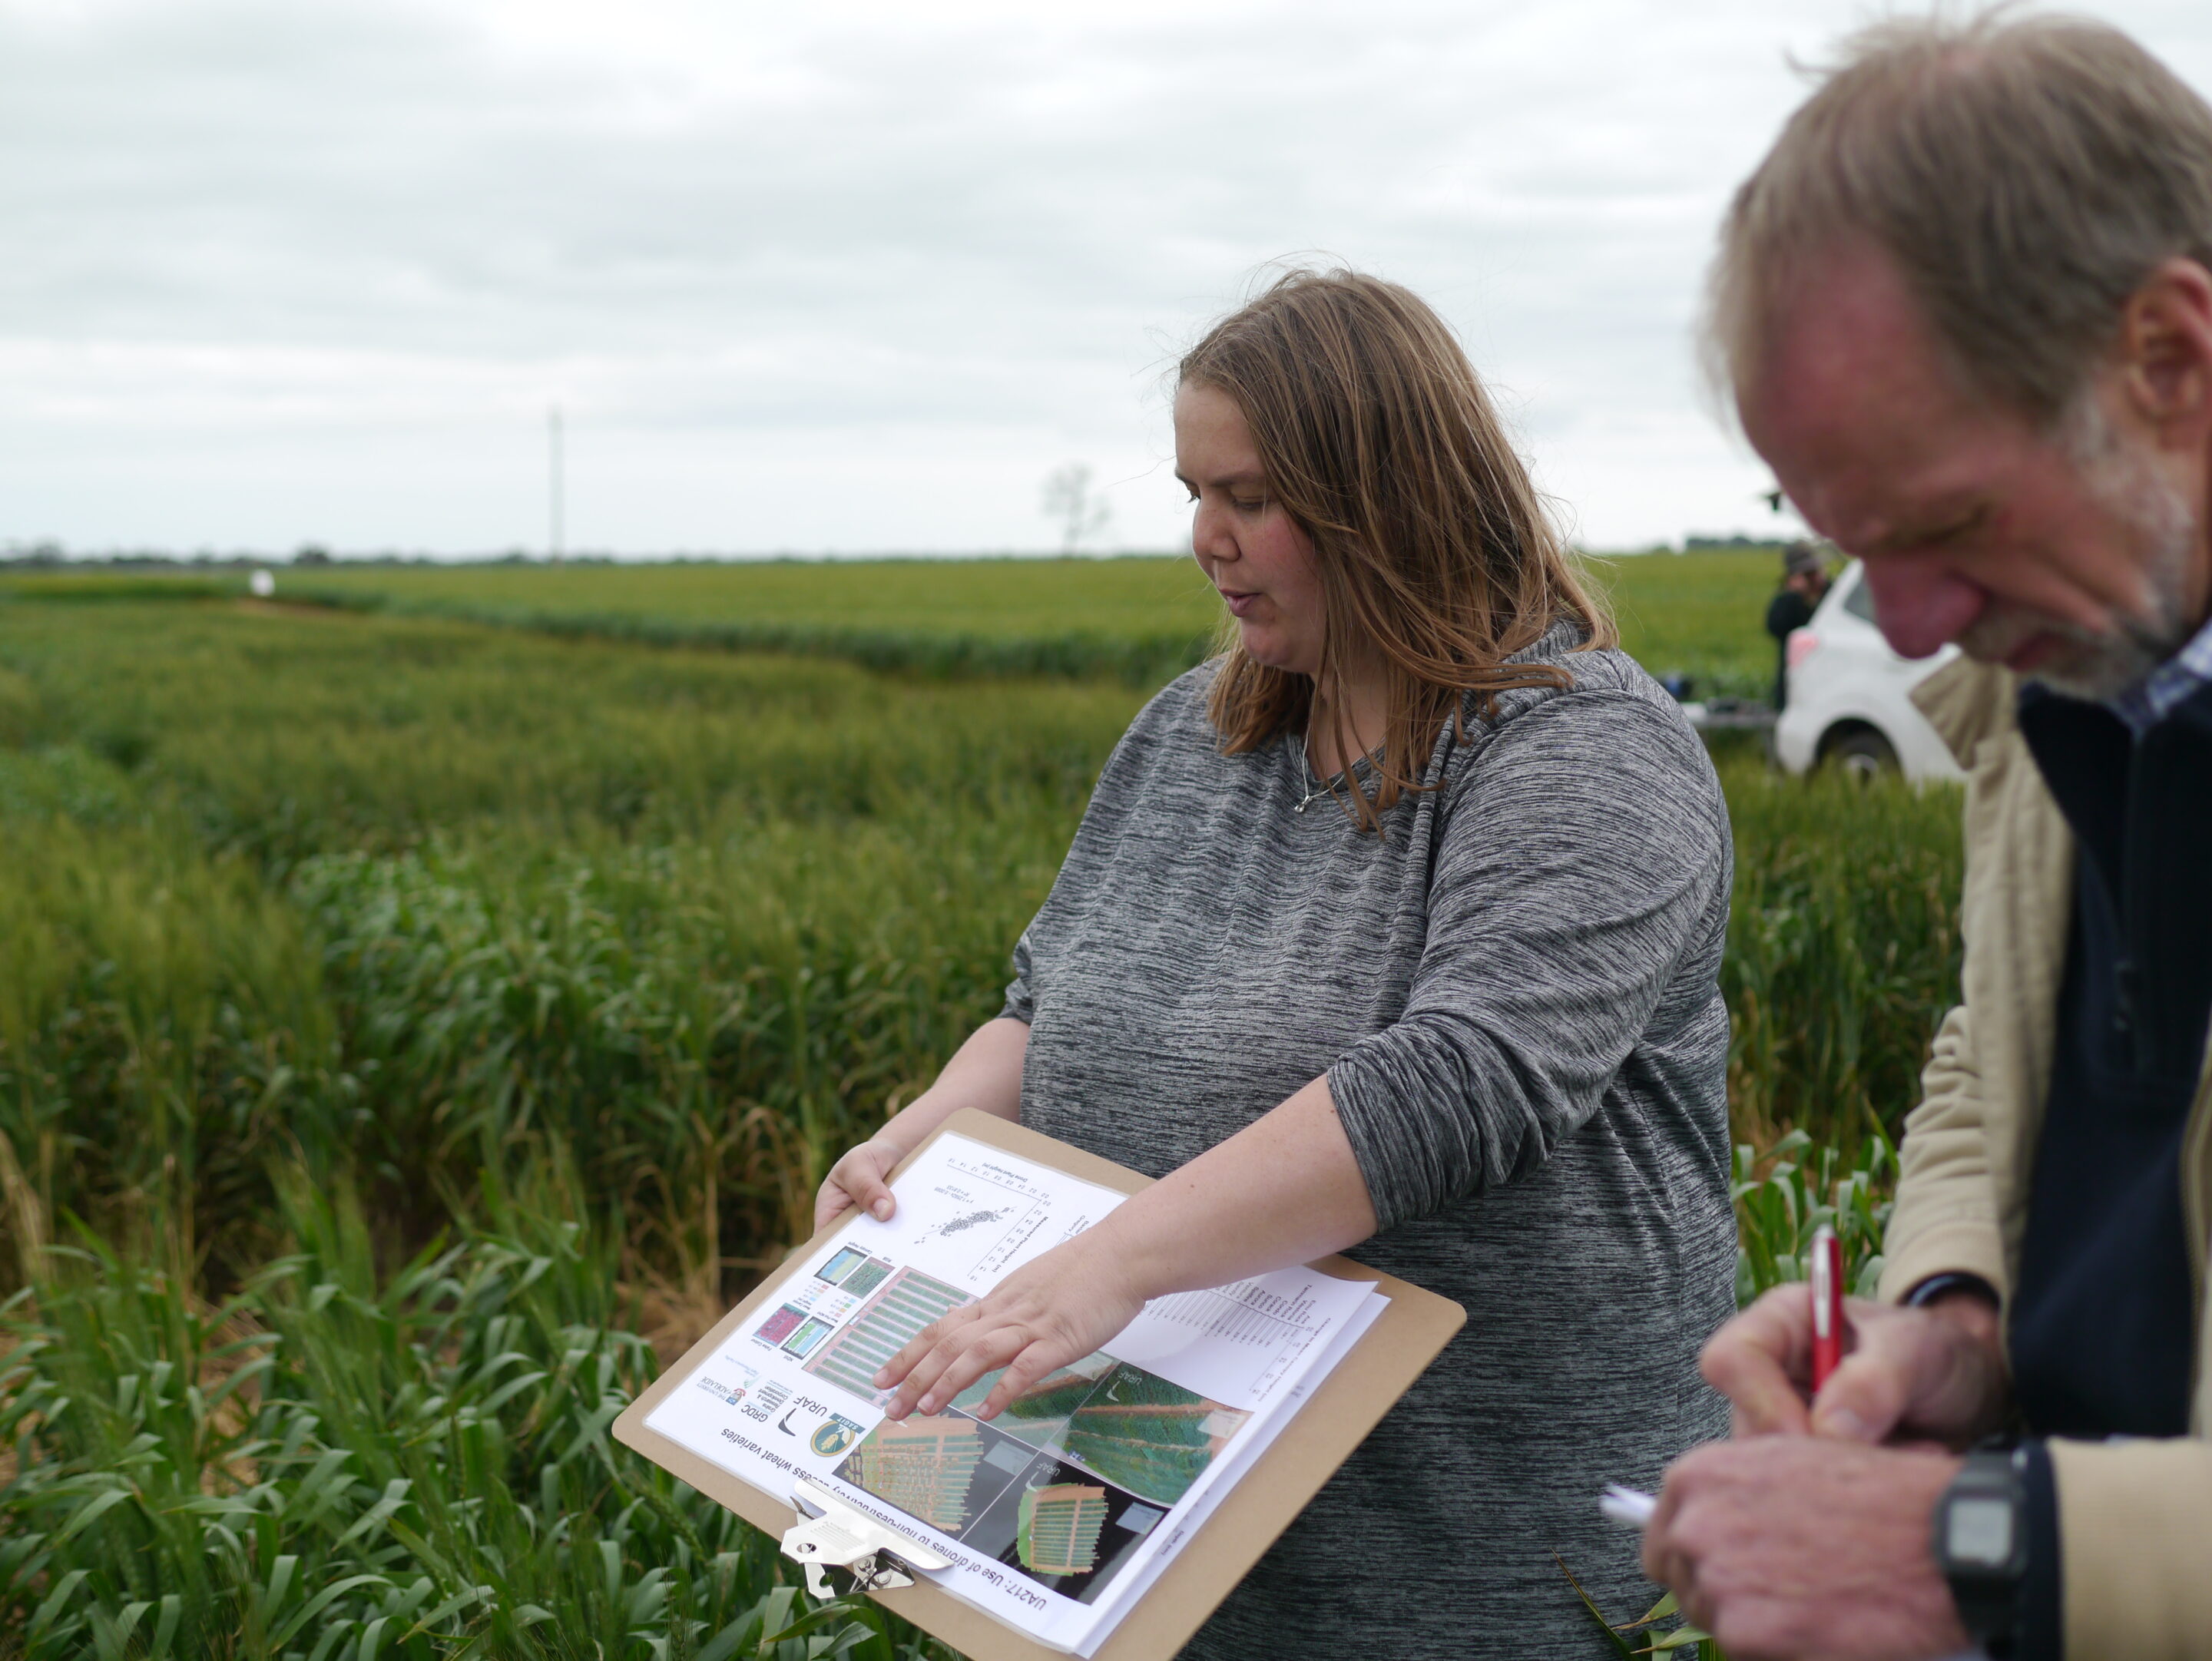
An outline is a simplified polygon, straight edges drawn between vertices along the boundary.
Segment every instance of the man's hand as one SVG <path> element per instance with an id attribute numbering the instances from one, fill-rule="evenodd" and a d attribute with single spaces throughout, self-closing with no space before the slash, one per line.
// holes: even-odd
<path id="1" fill-rule="evenodd" d="M 1960 1449 L 1998 1426 L 2005 1407 L 2007 1375 L 1997 1313 L 1986 1300 L 1971 1293 L 1954 1294 L 1923 1309 L 1906 1309 L 1854 1299 L 1845 1306 L 1852 1347 L 1816 1399 L 1811 1399 L 1811 1299 L 1802 1283 L 1775 1288 L 1721 1329 L 1709 1343 L 1700 1361 L 1704 1377 L 1734 1403 L 1737 1434 L 1808 1434 L 1864 1443 L 1930 1441 Z"/>
<path id="2" fill-rule="evenodd" d="M 818 1191 L 813 1224 L 817 1233 L 848 1210 L 858 1207 L 879 1221 L 887 1221 L 894 1213 L 896 1205 L 887 1183 L 888 1174 L 904 1155 L 904 1151 L 880 1136 L 845 1153 L 833 1167 Z"/>
<path id="3" fill-rule="evenodd" d="M 1121 1271 L 1103 1230 L 1096 1228 L 1048 1252 L 1008 1276 L 987 1297 L 940 1318 L 893 1358 L 876 1377 L 878 1388 L 900 1387 L 886 1412 L 894 1420 L 915 1410 L 933 1415 L 984 1374 L 1003 1367 L 1005 1372 L 975 1413 L 980 1418 L 992 1418 L 1032 1383 L 1091 1353 L 1121 1332 L 1139 1312 L 1146 1300 Z"/>
<path id="4" fill-rule="evenodd" d="M 1962 1462 L 1947 1454 L 1875 1448 L 1802 1436 L 1777 1435 L 1712 1445 L 1692 1452 L 1671 1468 L 1644 1545 L 1646 1573 L 1674 1590 L 1686 1618 L 1707 1630 L 1736 1661 L 1912 1661 L 1954 1656 L 1972 1647 L 1930 1549 L 1934 1506 Z"/>

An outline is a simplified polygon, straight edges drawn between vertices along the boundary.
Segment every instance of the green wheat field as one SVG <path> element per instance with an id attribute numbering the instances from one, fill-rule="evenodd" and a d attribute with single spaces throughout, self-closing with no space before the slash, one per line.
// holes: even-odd
<path id="1" fill-rule="evenodd" d="M 597 1658 L 884 1661 L 946 1652 L 863 1603 L 811 1603 L 781 1573 L 771 1543 L 609 1442 L 606 1427 L 632 1394 L 802 1234 L 826 1164 L 923 1087 L 967 1029 L 997 1009 L 1011 943 L 1045 893 L 1106 752 L 1152 688 L 1206 650 L 1214 603 L 1186 561 L 1129 561 L 280 569 L 273 603 L 246 600 L 242 576 L 0 576 L 0 1652 L 38 1657 Z M 1957 969 L 1958 801 L 1951 791 L 1777 777 L 1749 744 L 1718 756 L 1736 823 L 1736 905 L 1727 964 L 1746 1294 L 1798 1273 L 1811 1227 L 1832 1219 L 1871 1273 L 1898 1123 Z M 1772 667 L 1759 622 L 1772 557 L 1718 554 L 1599 563 L 1632 651 L 1715 692 L 1755 692 Z"/>

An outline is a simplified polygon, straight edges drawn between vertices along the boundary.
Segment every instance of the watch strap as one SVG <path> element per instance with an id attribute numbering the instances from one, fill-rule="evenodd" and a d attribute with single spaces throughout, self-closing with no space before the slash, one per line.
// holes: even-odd
<path id="1" fill-rule="evenodd" d="M 2015 1606 L 2017 1623 L 2011 1645 L 2014 1661 L 2063 1661 L 2064 1647 L 2063 1549 L 2058 1519 L 2055 1480 L 2048 1446 L 2041 1440 L 2031 1439 L 2020 1445 L 2019 1464 L 2025 1485 L 2027 1557 Z"/>
<path id="2" fill-rule="evenodd" d="M 1916 1283 L 1900 1300 L 1904 1307 L 1921 1308 L 1955 1292 L 1969 1292 L 1985 1300 L 1993 1309 L 2002 1310 L 2002 1300 L 1996 1288 L 1984 1276 L 1967 1271 L 1945 1271 L 1934 1274 Z"/>

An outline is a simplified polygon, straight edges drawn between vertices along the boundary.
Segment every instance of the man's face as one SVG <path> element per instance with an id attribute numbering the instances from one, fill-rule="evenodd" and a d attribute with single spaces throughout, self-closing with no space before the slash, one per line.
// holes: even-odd
<path id="1" fill-rule="evenodd" d="M 2125 415 L 2089 421 L 2067 442 L 1967 391 L 1948 365 L 1891 261 L 1863 246 L 1841 251 L 1796 283 L 1762 365 L 1738 397 L 1745 431 L 1807 523 L 1863 562 L 1880 627 L 1893 648 L 1906 658 L 1925 658 L 1947 643 L 2081 697 L 2110 697 L 2185 643 L 2212 599 L 2199 501 L 2202 460 L 2169 457 Z"/>

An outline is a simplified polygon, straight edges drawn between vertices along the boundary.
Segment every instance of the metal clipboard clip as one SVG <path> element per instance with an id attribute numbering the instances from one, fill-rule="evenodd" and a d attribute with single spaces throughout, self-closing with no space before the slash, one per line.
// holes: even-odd
<path id="1" fill-rule="evenodd" d="M 911 1585 L 913 1570 L 939 1570 L 951 1567 L 951 1560 L 918 1538 L 899 1532 L 848 1505 L 834 1493 L 801 1476 L 795 1482 L 791 1499 L 802 1519 L 781 1537 L 783 1555 L 805 1566 L 809 1592 L 824 1600 L 835 1595 L 824 1573 L 825 1567 L 842 1567 L 854 1575 L 854 1591 L 866 1592 Z"/>

